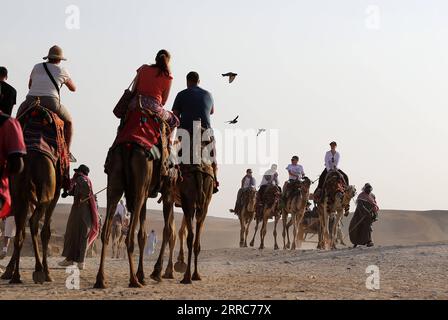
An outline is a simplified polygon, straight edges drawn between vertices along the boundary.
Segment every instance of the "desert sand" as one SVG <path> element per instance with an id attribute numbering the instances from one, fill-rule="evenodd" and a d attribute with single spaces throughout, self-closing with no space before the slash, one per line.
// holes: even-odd
<path id="1" fill-rule="evenodd" d="M 54 237 L 52 243 L 51 271 L 55 281 L 41 285 L 34 284 L 31 278 L 35 260 L 30 255 L 28 237 L 22 264 L 22 285 L 9 285 L 7 281 L 0 281 L 1 299 L 257 299 L 418 299 L 448 299 L 448 212 L 440 211 L 419 212 L 403 211 L 381 211 L 379 222 L 374 225 L 375 248 L 349 248 L 340 246 L 339 250 L 326 252 L 314 250 L 316 244 L 313 238 L 303 246 L 305 250 L 289 251 L 273 250 L 272 223 L 267 236 L 267 249 L 261 251 L 256 248 L 239 248 L 239 222 L 229 214 L 229 219 L 207 217 L 200 259 L 200 270 L 203 280 L 187 286 L 179 284 L 182 274 L 175 274 L 176 279 L 156 283 L 149 278 L 158 253 L 146 259 L 147 285 L 142 289 L 128 289 L 128 261 L 107 259 L 106 272 L 109 288 L 105 290 L 92 290 L 100 257 L 87 258 L 87 269 L 80 272 L 80 290 L 67 290 L 65 283 L 68 275 L 65 269 L 57 266 L 69 207 L 61 204 L 56 210 L 53 221 Z M 366 289 L 366 268 L 371 265 L 379 266 L 380 273 L 380 290 L 370 290 Z M 160 211 L 148 211 L 148 230 L 155 229 L 160 239 L 163 221 Z M 278 243 L 283 247 L 280 223 Z M 8 259 L 0 261 L 0 269 L 4 269 Z M 178 227 L 182 214 L 176 214 Z M 349 218 L 344 220 L 344 229 L 348 226 Z M 259 245 L 259 235 L 255 244 Z M 348 237 L 345 241 L 350 244 Z"/>

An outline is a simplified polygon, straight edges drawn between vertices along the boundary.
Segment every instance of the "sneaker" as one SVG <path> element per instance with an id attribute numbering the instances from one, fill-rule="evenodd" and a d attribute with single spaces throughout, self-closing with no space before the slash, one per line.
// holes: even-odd
<path id="1" fill-rule="evenodd" d="M 77 263 L 78 269 L 80 270 L 84 270 L 85 268 L 85 263 Z"/>
<path id="2" fill-rule="evenodd" d="M 369 242 L 367 245 L 367 247 L 373 247 L 374 245 L 374 243 L 373 242 Z"/>
<path id="3" fill-rule="evenodd" d="M 65 259 L 65 260 L 62 261 L 57 264 L 60 266 L 65 267 L 70 266 L 74 264 L 73 261 L 69 261 Z"/>

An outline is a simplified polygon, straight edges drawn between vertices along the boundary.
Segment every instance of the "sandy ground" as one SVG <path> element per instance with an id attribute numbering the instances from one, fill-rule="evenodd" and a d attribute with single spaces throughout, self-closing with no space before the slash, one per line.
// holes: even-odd
<path id="1" fill-rule="evenodd" d="M 374 239 L 377 246 L 373 248 L 352 248 L 343 247 L 336 251 L 326 252 L 314 250 L 316 243 L 312 240 L 304 245 L 308 250 L 295 251 L 273 250 L 272 224 L 270 224 L 267 239 L 267 249 L 261 251 L 255 248 L 237 248 L 239 240 L 239 220 L 207 217 L 200 259 L 200 271 L 203 281 L 188 285 L 180 285 L 181 274 L 175 274 L 176 280 L 165 280 L 161 283 L 154 282 L 149 277 L 157 255 L 145 259 L 145 270 L 147 277 L 147 286 L 142 289 L 131 289 L 127 287 L 129 278 L 127 260 L 107 260 L 106 271 L 109 290 L 92 290 L 99 262 L 99 257 L 87 259 L 87 270 L 80 271 L 80 290 L 67 290 L 65 283 L 68 276 L 65 269 L 57 266 L 68 212 L 68 206 L 59 206 L 54 216 L 53 227 L 55 234 L 50 265 L 54 282 L 41 285 L 34 284 L 31 278 L 35 260 L 27 254 L 21 259 L 23 285 L 9 285 L 7 281 L 0 281 L 1 299 L 257 299 L 448 299 L 448 213 L 441 211 L 422 212 L 382 211 L 379 222 L 374 225 Z M 380 289 L 373 291 L 366 289 L 366 268 L 371 265 L 378 265 L 380 273 Z M 159 236 L 163 225 L 161 214 L 155 211 L 148 214 L 149 222 L 147 229 L 155 229 Z M 0 269 L 4 269 L 8 259 L 0 261 Z M 282 248 L 281 228 L 280 224 L 278 242 Z M 176 219 L 178 227 L 182 215 L 177 213 Z M 349 220 L 344 221 L 346 229 Z M 259 244 L 258 234 L 255 246 Z"/>
<path id="2" fill-rule="evenodd" d="M 126 260 L 109 260 L 107 264 L 108 290 L 92 290 L 97 267 L 98 259 L 94 258 L 87 261 L 87 270 L 81 271 L 80 290 L 68 290 L 65 286 L 66 276 L 65 269 L 56 267 L 57 258 L 51 258 L 50 264 L 55 282 L 38 286 L 32 282 L 31 275 L 34 264 L 31 258 L 24 258 L 22 278 L 25 284 L 11 286 L 5 281 L 0 281 L 0 290 L 3 299 L 254 299 L 258 300 L 283 299 L 448 299 L 448 242 L 413 246 L 394 246 L 370 248 L 343 249 L 331 252 L 305 251 L 282 251 L 247 249 L 217 249 L 204 251 L 201 257 L 200 269 L 203 280 L 192 285 L 180 285 L 181 274 L 175 274 L 176 279 L 157 283 L 149 279 L 147 286 L 142 289 L 128 289 L 128 269 Z M 370 265 L 378 265 L 380 272 L 380 289 L 373 291 L 366 289 L 366 268 Z M 154 262 L 150 259 L 147 263 L 146 271 L 149 276 Z"/>

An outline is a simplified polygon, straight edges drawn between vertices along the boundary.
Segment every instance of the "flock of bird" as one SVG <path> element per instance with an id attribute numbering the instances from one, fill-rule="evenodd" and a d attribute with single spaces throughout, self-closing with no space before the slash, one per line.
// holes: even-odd
<path id="1" fill-rule="evenodd" d="M 229 72 L 221 75 L 224 77 L 228 77 L 229 78 L 229 82 L 230 84 L 233 83 L 238 74 L 237 74 L 233 72 Z M 228 124 L 234 125 L 238 123 L 239 115 L 232 120 L 225 122 Z M 267 131 L 266 129 L 262 128 L 263 129 L 258 129 L 257 137 L 261 134 Z"/>

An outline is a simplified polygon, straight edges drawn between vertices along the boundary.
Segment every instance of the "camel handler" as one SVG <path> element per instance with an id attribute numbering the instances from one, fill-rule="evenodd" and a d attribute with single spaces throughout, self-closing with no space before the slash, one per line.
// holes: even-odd
<path id="1" fill-rule="evenodd" d="M 23 169 L 24 165 L 23 158 L 26 153 L 26 148 L 21 127 L 18 121 L 1 112 L 0 110 L 0 219 L 5 219 L 4 241 L 4 245 L 1 249 L 0 254 L 0 260 L 6 256 L 10 239 L 15 236 L 15 224 L 14 217 L 10 216 L 11 212 L 11 198 L 9 184 L 9 177 L 20 173 Z"/>
<path id="2" fill-rule="evenodd" d="M 76 92 L 76 86 L 67 70 L 59 64 L 67 59 L 63 56 L 63 51 L 60 47 L 55 45 L 49 49 L 49 54 L 42 59 L 49 61 L 35 65 L 31 73 L 28 86 L 29 91 L 25 101 L 20 106 L 17 113 L 17 119 L 21 117 L 29 110 L 34 107 L 39 99 L 40 105 L 57 114 L 64 123 L 64 135 L 67 146 L 70 151 L 73 133 L 72 118 L 66 107 L 60 103 L 60 90 L 64 84 L 71 92 Z M 76 161 L 70 153 L 71 162 Z"/>
<path id="3" fill-rule="evenodd" d="M 191 141 L 193 141 L 193 137 L 192 137 L 194 122 L 200 120 L 202 129 L 211 129 L 211 124 L 210 115 L 214 115 L 214 101 L 211 93 L 199 87 L 200 79 L 198 72 L 193 71 L 188 73 L 186 78 L 187 82 L 187 89 L 184 90 L 178 93 L 175 99 L 172 110 L 174 114 L 180 118 L 180 124 L 179 129 L 184 129 L 190 133 Z M 213 161 L 212 165 L 214 173 L 214 193 L 218 192 L 219 183 L 217 177 L 217 170 L 218 170 L 216 161 Z M 216 159 L 216 150 L 212 150 L 214 154 Z M 213 136 L 209 139 L 214 140 Z"/>
<path id="4" fill-rule="evenodd" d="M 74 196 L 74 200 L 68 220 L 64 240 L 64 247 L 62 256 L 67 258 L 58 264 L 61 266 L 69 266 L 77 262 L 79 270 L 83 270 L 85 267 L 84 261 L 88 247 L 94 242 L 99 233 L 99 229 L 98 214 L 94 198 L 92 185 L 88 176 L 90 169 L 86 166 L 82 164 L 79 168 L 75 169 L 75 173 L 72 179 L 72 183 L 69 195 Z"/>
<path id="5" fill-rule="evenodd" d="M 256 189 L 256 180 L 252 175 L 252 169 L 247 169 L 246 174 L 243 178 L 241 182 L 241 187 L 238 192 L 236 201 L 234 209 L 230 209 L 230 212 L 234 213 L 239 216 L 241 209 L 242 204 L 241 202 L 242 194 L 246 191 L 250 189 Z"/>
<path id="6" fill-rule="evenodd" d="M 355 248 L 359 245 L 365 245 L 369 247 L 375 246 L 372 240 L 372 226 L 373 222 L 377 221 L 379 208 L 375 196 L 372 192 L 373 188 L 370 183 L 366 183 L 356 201 L 357 207 L 349 226 L 349 233 L 351 242 L 353 243 Z"/>
<path id="7" fill-rule="evenodd" d="M 332 170 L 337 170 L 342 176 L 345 181 L 347 187 L 349 184 L 349 179 L 347 175 L 339 168 L 340 154 L 336 149 L 338 144 L 334 141 L 330 143 L 331 150 L 327 151 L 325 155 L 325 168 L 321 174 L 319 178 L 318 186 L 315 193 L 317 195 L 319 195 L 322 189 L 326 179 L 328 172 Z M 350 209 L 349 203 L 345 209 L 346 215 Z"/>

